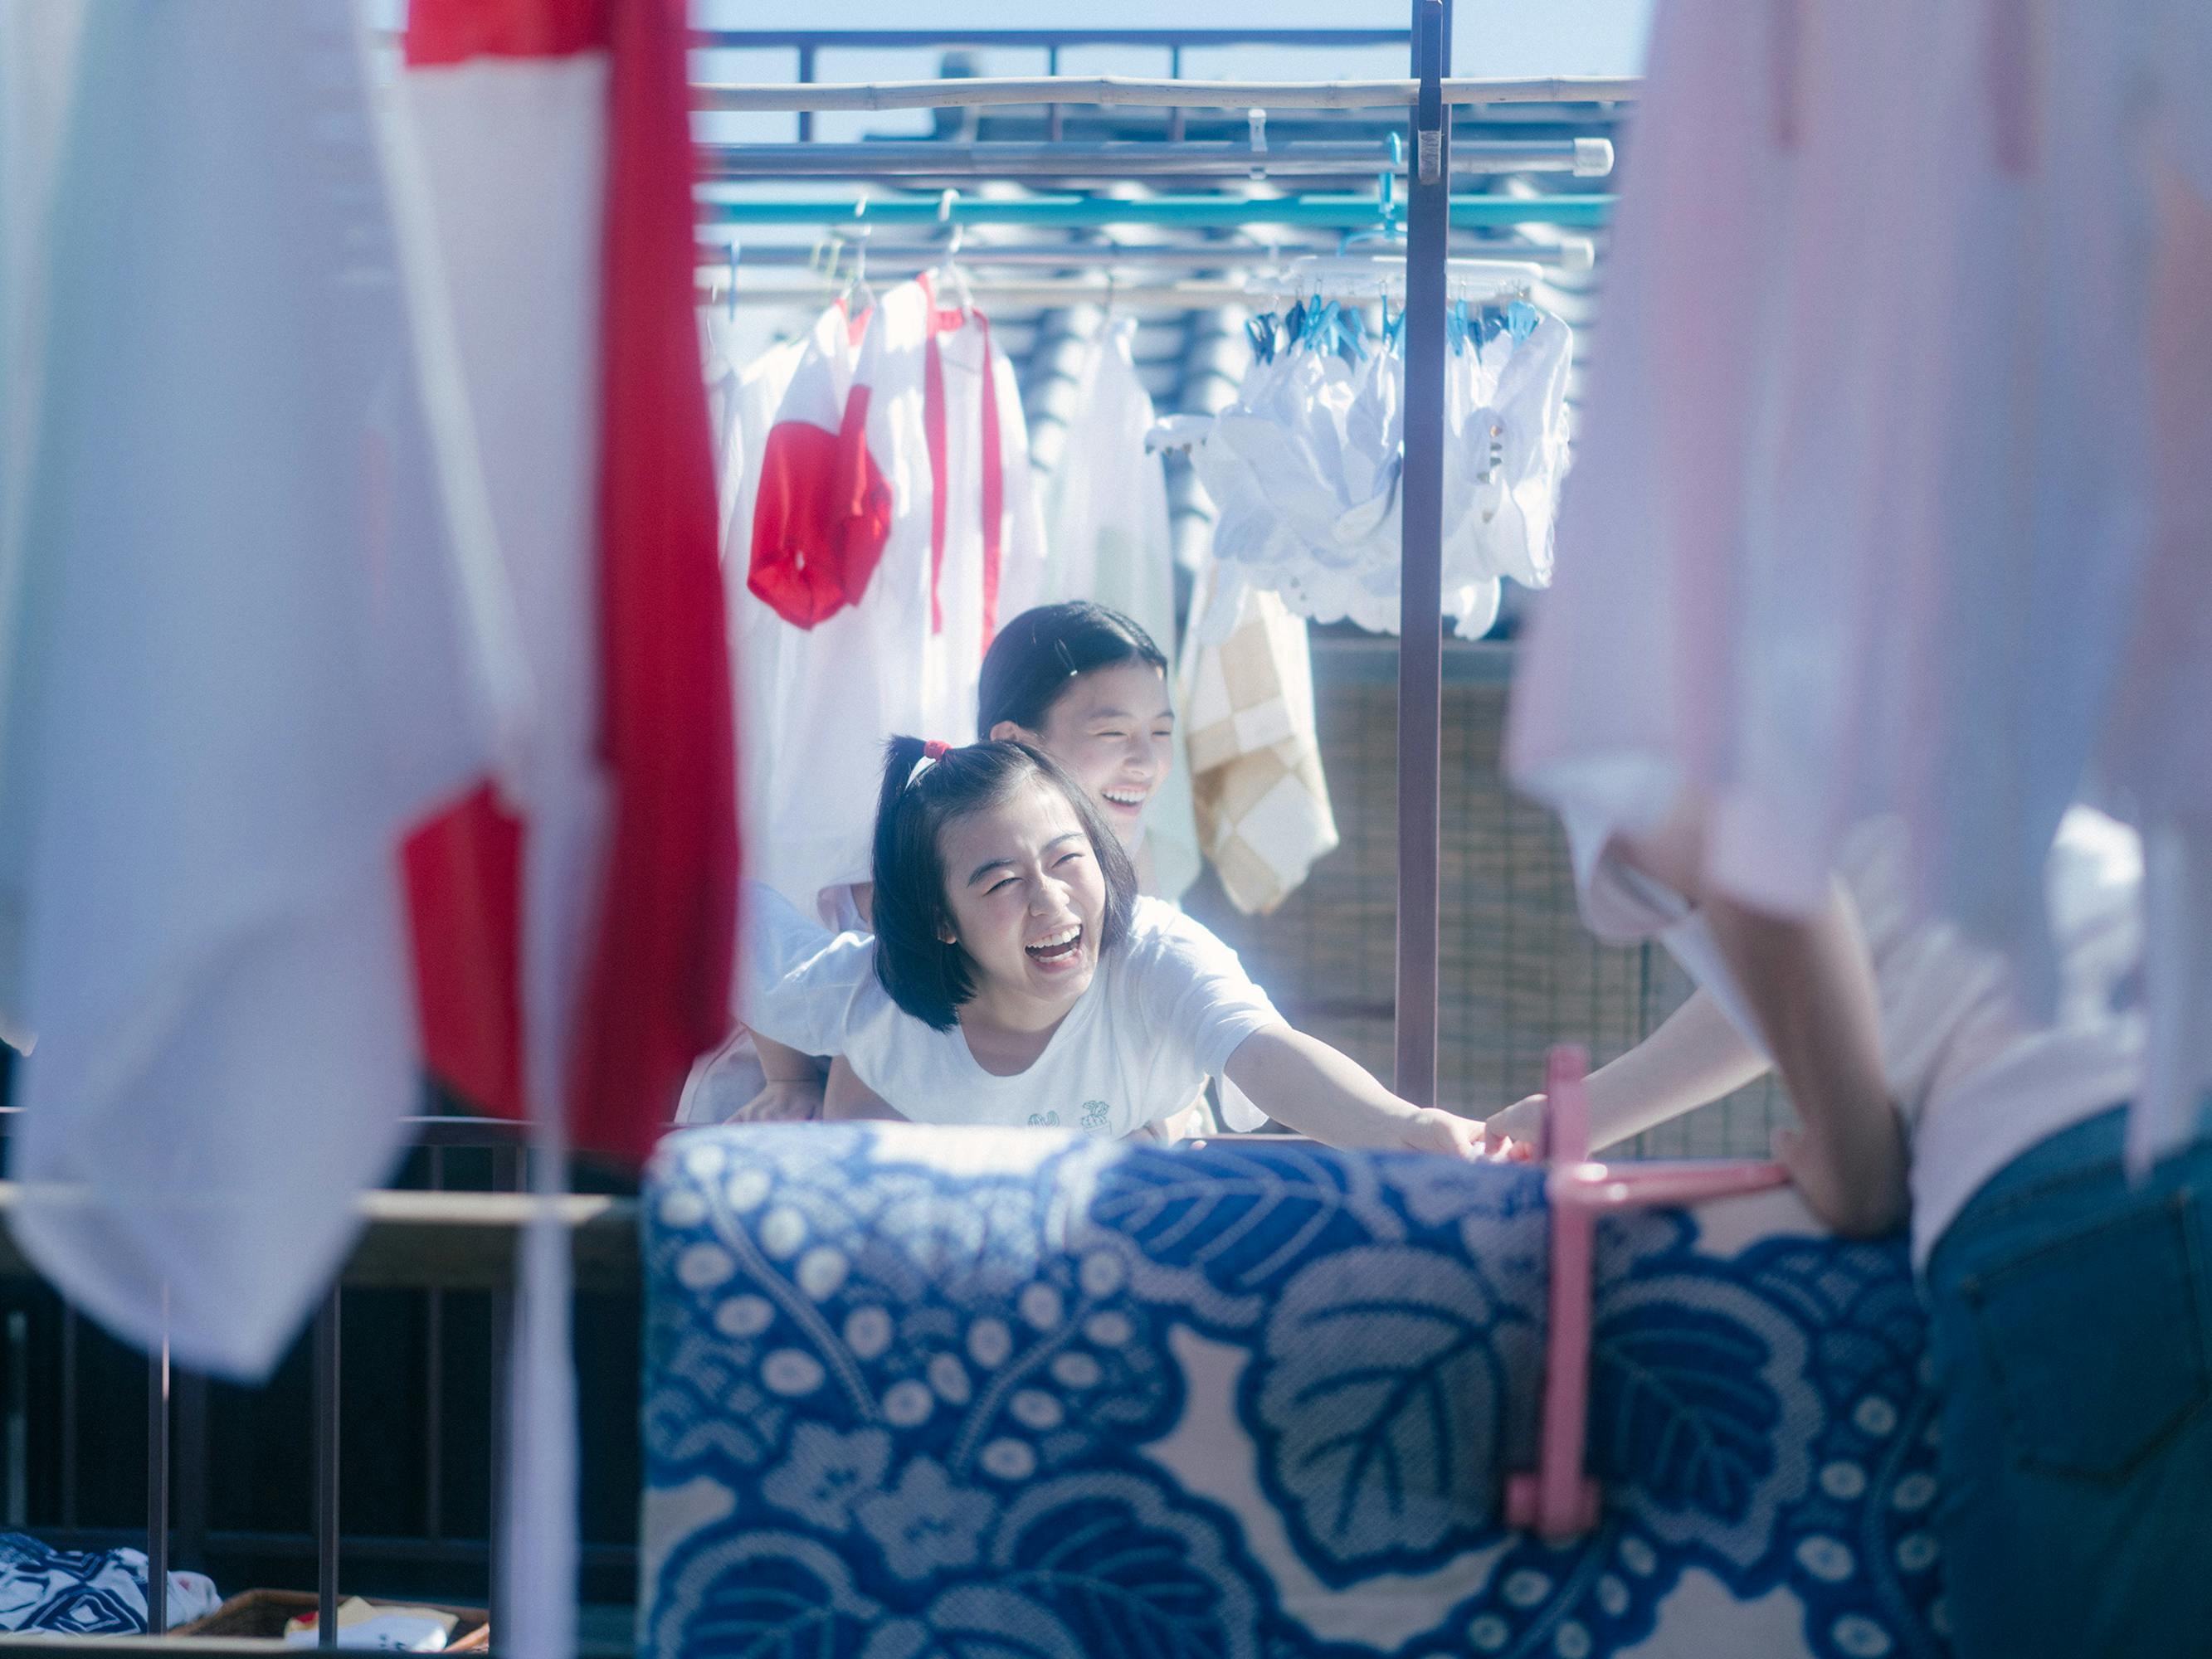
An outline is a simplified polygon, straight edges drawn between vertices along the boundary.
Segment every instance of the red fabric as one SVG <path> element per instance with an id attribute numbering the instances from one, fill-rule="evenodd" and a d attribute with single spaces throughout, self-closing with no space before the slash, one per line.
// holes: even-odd
<path id="1" fill-rule="evenodd" d="M 615 788 L 607 872 L 578 1025 L 571 1117 L 577 1144 L 641 1158 L 672 1115 L 691 1063 L 727 1036 L 737 918 L 738 864 L 732 704 L 710 431 L 694 311 L 694 155 L 690 123 L 684 0 L 618 0 L 613 16 L 602 392 L 599 589 L 604 696 L 599 752 Z"/>
<path id="2" fill-rule="evenodd" d="M 404 862 L 410 895 L 418 1002 L 427 1064 L 440 1079 L 478 1109 L 516 1119 L 526 1115 L 520 1067 L 520 934 L 522 825 L 499 805 L 489 784 L 416 833 L 404 846 Z"/>
<path id="3" fill-rule="evenodd" d="M 949 471 L 945 391 L 939 337 L 974 320 L 982 341 L 981 397 L 982 580 L 982 645 L 987 651 L 995 634 L 1003 552 L 1004 477 L 997 392 L 988 325 L 980 312 L 939 308 L 928 275 L 920 278 L 929 307 L 925 351 L 924 395 L 925 441 L 932 482 L 931 632 L 940 635 L 945 626 L 941 585 L 946 549 Z"/>
<path id="4" fill-rule="evenodd" d="M 830 519 L 828 550 L 848 604 L 858 605 L 879 563 L 890 532 L 894 509 L 893 489 L 868 447 L 867 429 L 872 399 L 871 387 L 855 385 L 848 394 L 837 438 L 836 461 L 830 484 Z"/>
<path id="5" fill-rule="evenodd" d="M 479 57 L 555 58 L 603 48 L 610 43 L 610 0 L 410 0 L 404 44 L 404 61 L 410 67 L 453 64 Z"/>
<path id="6" fill-rule="evenodd" d="M 749 589 L 787 621 L 809 629 L 862 599 L 888 542 L 892 506 L 892 489 L 868 448 L 866 431 L 871 391 L 864 386 L 853 389 L 836 434 L 805 420 L 783 421 L 772 428 L 765 443 L 750 550 Z"/>
<path id="7" fill-rule="evenodd" d="M 738 872 L 731 695 L 708 416 L 692 309 L 691 153 L 682 0 L 417 1 L 410 61 L 446 61 L 433 52 L 507 49 L 581 38 L 583 18 L 611 23 L 609 150 L 601 343 L 598 608 L 603 705 L 594 744 L 612 793 L 605 865 L 588 924 L 586 983 L 574 1023 L 569 1124 L 577 1147 L 641 1158 L 672 1115 L 691 1062 L 727 1035 Z M 488 788 L 417 833 L 406 849 L 427 1065 L 477 1106 L 509 1116 L 527 1115 L 521 1062 L 521 872 L 527 829 L 498 808 Z"/>
<path id="8" fill-rule="evenodd" d="M 923 415 L 926 447 L 932 486 L 932 531 L 930 574 L 931 634 L 942 634 L 944 624 L 941 584 L 947 534 L 948 481 L 947 418 L 943 367 L 934 312 L 925 345 Z"/>
<path id="9" fill-rule="evenodd" d="M 982 453 L 981 477 L 981 505 L 983 550 L 982 647 L 987 652 L 995 635 L 1002 561 L 1002 521 L 1004 508 L 1003 458 L 996 384 L 988 324 L 978 312 L 974 315 L 982 340 L 982 381 L 981 416 Z"/>

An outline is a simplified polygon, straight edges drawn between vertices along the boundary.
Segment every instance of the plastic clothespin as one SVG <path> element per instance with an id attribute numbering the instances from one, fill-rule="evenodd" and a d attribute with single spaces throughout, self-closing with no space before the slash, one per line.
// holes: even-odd
<path id="1" fill-rule="evenodd" d="M 1249 147 L 1255 158 L 1265 155 L 1268 149 L 1266 132 L 1267 113 L 1265 108 L 1255 106 L 1247 110 Z M 1267 174 L 1265 164 L 1256 160 L 1249 174 L 1253 180 L 1263 180 Z"/>

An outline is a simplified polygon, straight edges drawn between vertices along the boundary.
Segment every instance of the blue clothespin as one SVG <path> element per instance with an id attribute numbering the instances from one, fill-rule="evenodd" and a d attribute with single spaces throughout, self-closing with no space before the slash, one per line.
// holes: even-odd
<path id="1" fill-rule="evenodd" d="M 1275 357 L 1277 346 L 1277 321 L 1273 313 L 1265 313 L 1248 319 L 1246 331 L 1255 360 L 1261 362 L 1272 362 Z"/>
<path id="2" fill-rule="evenodd" d="M 1446 327 L 1449 349 L 1455 356 L 1464 355 L 1469 347 L 1471 331 L 1468 304 L 1463 297 L 1454 301 L 1446 313 Z"/>
<path id="3" fill-rule="evenodd" d="M 1505 310 L 1505 325 L 1517 344 L 1525 343 L 1536 329 L 1541 319 L 1541 313 L 1526 299 L 1516 299 Z"/>
<path id="4" fill-rule="evenodd" d="M 1357 307 L 1347 309 L 1340 307 L 1338 347 L 1339 352 L 1350 362 L 1360 362 L 1366 354 L 1366 325 L 1364 312 Z"/>

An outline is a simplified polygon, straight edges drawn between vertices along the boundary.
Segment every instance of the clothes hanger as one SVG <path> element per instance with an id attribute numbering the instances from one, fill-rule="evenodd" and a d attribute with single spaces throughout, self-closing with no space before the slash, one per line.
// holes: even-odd
<path id="1" fill-rule="evenodd" d="M 838 302 L 850 314 L 854 314 L 854 301 L 860 301 L 861 312 L 873 311 L 878 299 L 866 275 L 866 259 L 869 240 L 874 228 L 865 220 L 867 199 L 864 195 L 855 202 L 851 246 L 854 255 L 852 274 L 839 295 Z"/>
<path id="2" fill-rule="evenodd" d="M 944 260 L 938 269 L 938 274 L 955 290 L 958 308 L 964 313 L 975 311 L 974 299 L 965 271 L 957 262 L 964 237 L 964 227 L 951 217 L 960 193 L 957 188 L 947 188 L 939 196 L 937 215 L 939 223 L 948 227 L 949 233 Z"/>

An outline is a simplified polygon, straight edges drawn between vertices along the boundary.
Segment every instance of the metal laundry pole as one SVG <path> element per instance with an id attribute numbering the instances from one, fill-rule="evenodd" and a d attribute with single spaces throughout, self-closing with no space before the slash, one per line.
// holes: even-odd
<path id="1" fill-rule="evenodd" d="M 1406 276 L 1404 453 L 1401 477 L 1401 556 L 1397 772 L 1398 887 L 1395 1092 L 1425 1106 L 1436 1103 L 1438 1006 L 1442 629 L 1441 579 L 1447 264 L 1451 210 L 1449 115 L 1442 88 L 1449 65 L 1450 0 L 1413 0 L 1414 73 L 1419 87 L 1413 113 Z"/>

